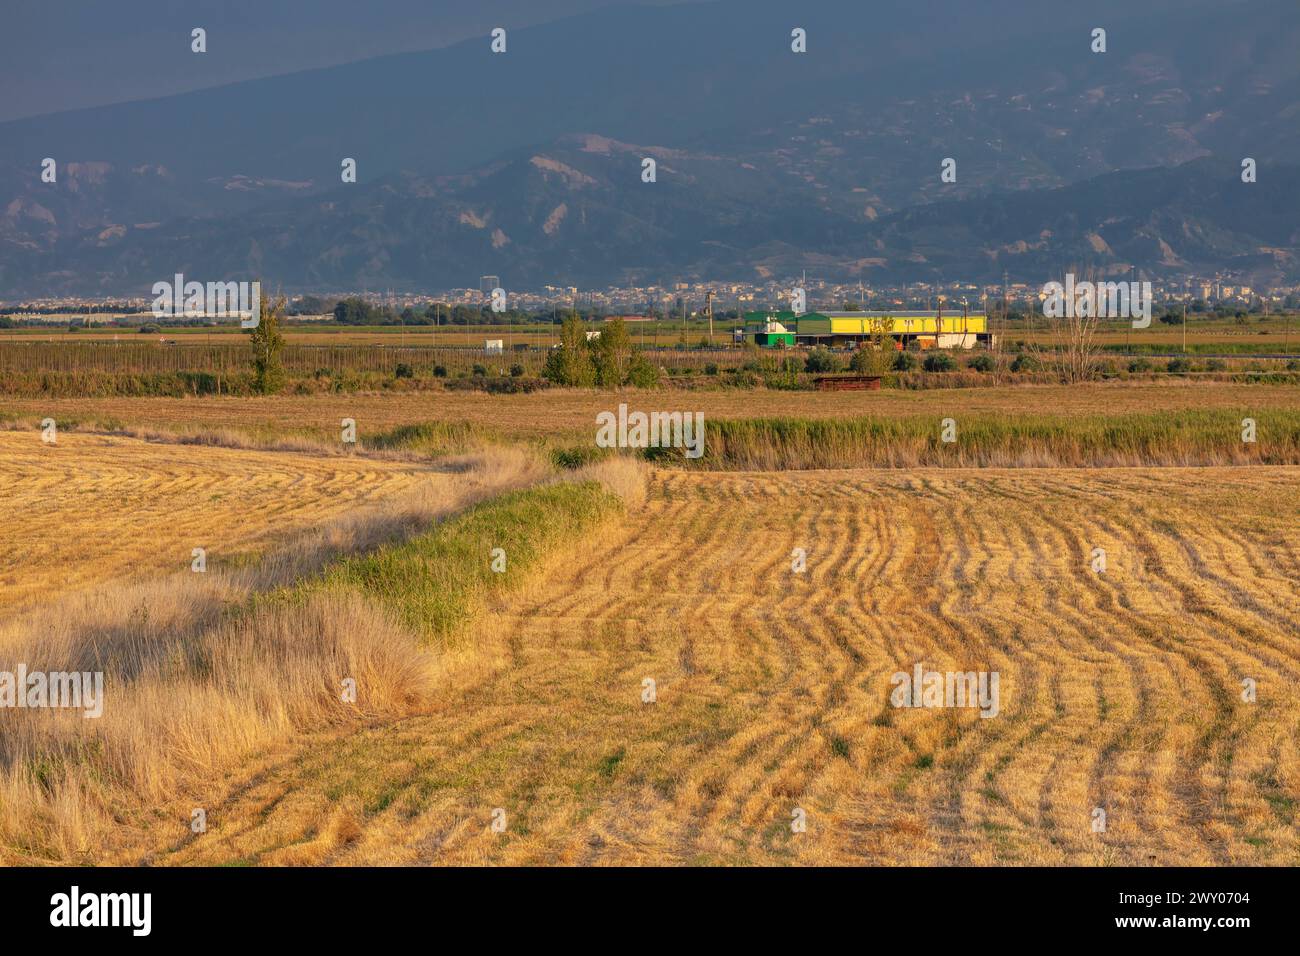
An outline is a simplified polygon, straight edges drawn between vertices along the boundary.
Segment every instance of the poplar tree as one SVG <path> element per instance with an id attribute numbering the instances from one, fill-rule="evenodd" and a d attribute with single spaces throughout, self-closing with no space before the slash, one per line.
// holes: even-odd
<path id="1" fill-rule="evenodd" d="M 253 389 L 260 394 L 274 394 L 282 389 L 286 381 L 286 375 L 282 362 L 284 343 L 281 324 L 286 304 L 284 296 L 272 300 L 263 294 L 261 302 L 261 313 L 258 325 L 250 330 L 250 341 L 252 349 Z"/>

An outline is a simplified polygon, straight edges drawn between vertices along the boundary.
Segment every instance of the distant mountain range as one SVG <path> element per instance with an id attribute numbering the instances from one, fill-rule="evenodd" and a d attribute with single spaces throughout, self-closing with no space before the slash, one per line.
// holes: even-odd
<path id="1" fill-rule="evenodd" d="M 1291 2 L 1143 4 L 1139 14 L 1109 0 L 1082 9 L 1017 0 L 855 3 L 828 0 L 791 13 L 788 4 L 754 2 L 608 10 L 510 33 L 508 54 L 492 55 L 483 41 L 149 101 L 0 124 L 0 297 L 70 294 L 146 295 L 153 282 L 178 272 L 208 279 L 260 277 L 289 291 L 374 288 L 423 289 L 475 284 L 479 274 L 497 274 L 514 289 L 549 283 L 596 285 L 689 278 L 747 280 L 798 273 L 867 281 L 1018 278 L 1039 282 L 1071 265 L 1119 274 L 1237 271 L 1258 285 L 1300 275 L 1300 196 L 1295 188 L 1300 137 L 1300 8 Z M 789 52 L 791 26 L 808 29 L 808 54 Z M 1259 163 L 1258 183 L 1242 184 L 1240 162 L 1247 155 Z M 58 183 L 39 181 L 44 156 L 59 159 Z M 1089 52 L 1091 28 L 1106 27 L 1108 52 Z M 339 182 L 342 158 L 357 159 L 358 183 Z M 957 160 L 957 183 L 939 181 L 944 157 Z M 657 162 L 657 183 L 641 182 L 643 158 Z"/>

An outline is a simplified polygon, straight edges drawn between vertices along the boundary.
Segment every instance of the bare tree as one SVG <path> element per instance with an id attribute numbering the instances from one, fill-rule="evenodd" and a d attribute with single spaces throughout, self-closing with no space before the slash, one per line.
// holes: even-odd
<path id="1" fill-rule="evenodd" d="M 1076 300 L 1063 310 L 1065 314 L 1058 316 L 1044 316 L 1047 351 L 1029 335 L 1028 348 L 1044 367 L 1055 369 L 1067 383 L 1076 383 L 1095 379 L 1099 371 L 1101 350 L 1097 340 L 1101 302 L 1098 297 L 1094 270 L 1088 270 L 1083 281 L 1087 281 L 1091 293 L 1076 295 Z"/>
<path id="2" fill-rule="evenodd" d="M 1000 384 L 1003 377 L 1009 370 L 1010 359 L 1006 349 L 1007 310 L 1008 304 L 1005 277 L 998 310 L 986 310 L 986 321 L 989 325 L 993 366 L 993 382 L 995 386 Z"/>

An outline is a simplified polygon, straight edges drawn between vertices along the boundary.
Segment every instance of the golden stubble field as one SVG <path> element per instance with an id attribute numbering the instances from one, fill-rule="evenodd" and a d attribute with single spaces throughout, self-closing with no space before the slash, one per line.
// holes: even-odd
<path id="1" fill-rule="evenodd" d="M 0 527 L 0 613 L 25 604 L 54 601 L 67 592 L 126 575 L 190 570 L 193 548 L 205 548 L 214 567 L 353 508 L 367 506 L 432 480 L 427 465 L 344 457 L 324 457 L 151 442 L 131 438 L 62 431 L 54 445 L 43 442 L 40 431 L 0 431 Z"/>
<path id="2" fill-rule="evenodd" d="M 496 603 L 463 634 L 452 659 L 430 661 L 438 691 L 418 707 L 298 734 L 270 721 L 248 752 L 226 743 L 201 781 L 208 832 L 189 832 L 190 804 L 159 803 L 76 857 L 129 863 L 452 864 L 1297 864 L 1300 787 L 1300 468 L 1250 467 L 654 473 L 648 500 L 613 530 L 555 556 L 544 578 Z M 539 477 L 541 464 L 520 450 L 499 449 L 468 479 L 419 460 L 182 444 L 64 428 L 55 447 L 29 427 L 1 433 L 0 631 L 27 633 L 34 609 L 56 611 L 73 592 L 155 583 L 186 570 L 196 545 L 218 560 L 270 549 L 355 510 L 388 509 L 432 482 L 438 507 L 416 511 L 421 521 Z M 962 412 L 1089 414 L 1205 408 L 1300 408 L 1294 387 L 1161 384 L 830 395 L 752 392 L 341 395 L 237 399 L 0 400 L 0 412 L 169 430 L 328 438 L 351 416 L 361 435 L 420 421 L 471 421 L 513 438 L 578 434 L 620 401 L 722 417 L 952 414 Z M 893 707 L 891 676 L 923 669 L 998 673 L 999 712 Z M 364 607 L 335 624 L 364 638 Z M 183 602 L 171 602 L 178 635 L 188 633 Z M 346 539 L 354 550 L 377 540 L 375 530 Z M 795 548 L 806 553 L 806 570 L 792 570 Z"/>
<path id="3" fill-rule="evenodd" d="M 1182 469 L 656 474 L 648 502 L 618 532 L 558 564 L 544 582 L 503 602 L 473 628 L 474 663 L 451 675 L 431 712 L 309 741 L 225 783 L 226 796 L 208 811 L 209 832 L 139 846 L 121 859 L 159 863 L 436 864 L 1297 864 L 1296 808 L 1300 795 L 1300 508 L 1295 469 Z M 998 715 L 984 720 L 975 709 L 907 709 L 890 704 L 893 673 L 925 669 L 998 672 Z M 804 573 L 791 569 L 796 548 L 808 555 Z M 1106 551 L 1105 573 L 1093 570 L 1094 548 Z M 646 679 L 654 681 L 657 700 L 645 703 Z M 1255 681 L 1255 700 L 1242 698 L 1246 679 Z M 803 833 L 790 827 L 797 810 L 807 822 Z"/>

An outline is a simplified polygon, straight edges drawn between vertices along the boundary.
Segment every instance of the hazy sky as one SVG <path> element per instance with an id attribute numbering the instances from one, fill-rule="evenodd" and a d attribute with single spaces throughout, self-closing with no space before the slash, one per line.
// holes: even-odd
<path id="1" fill-rule="evenodd" d="M 0 121 L 49 112 L 166 95 L 231 82 L 389 54 L 435 48 L 488 32 L 494 26 L 520 27 L 602 7 L 621 5 L 661 5 L 684 0 L 0 0 Z M 190 53 L 190 30 L 202 26 L 208 31 L 208 54 Z"/>

